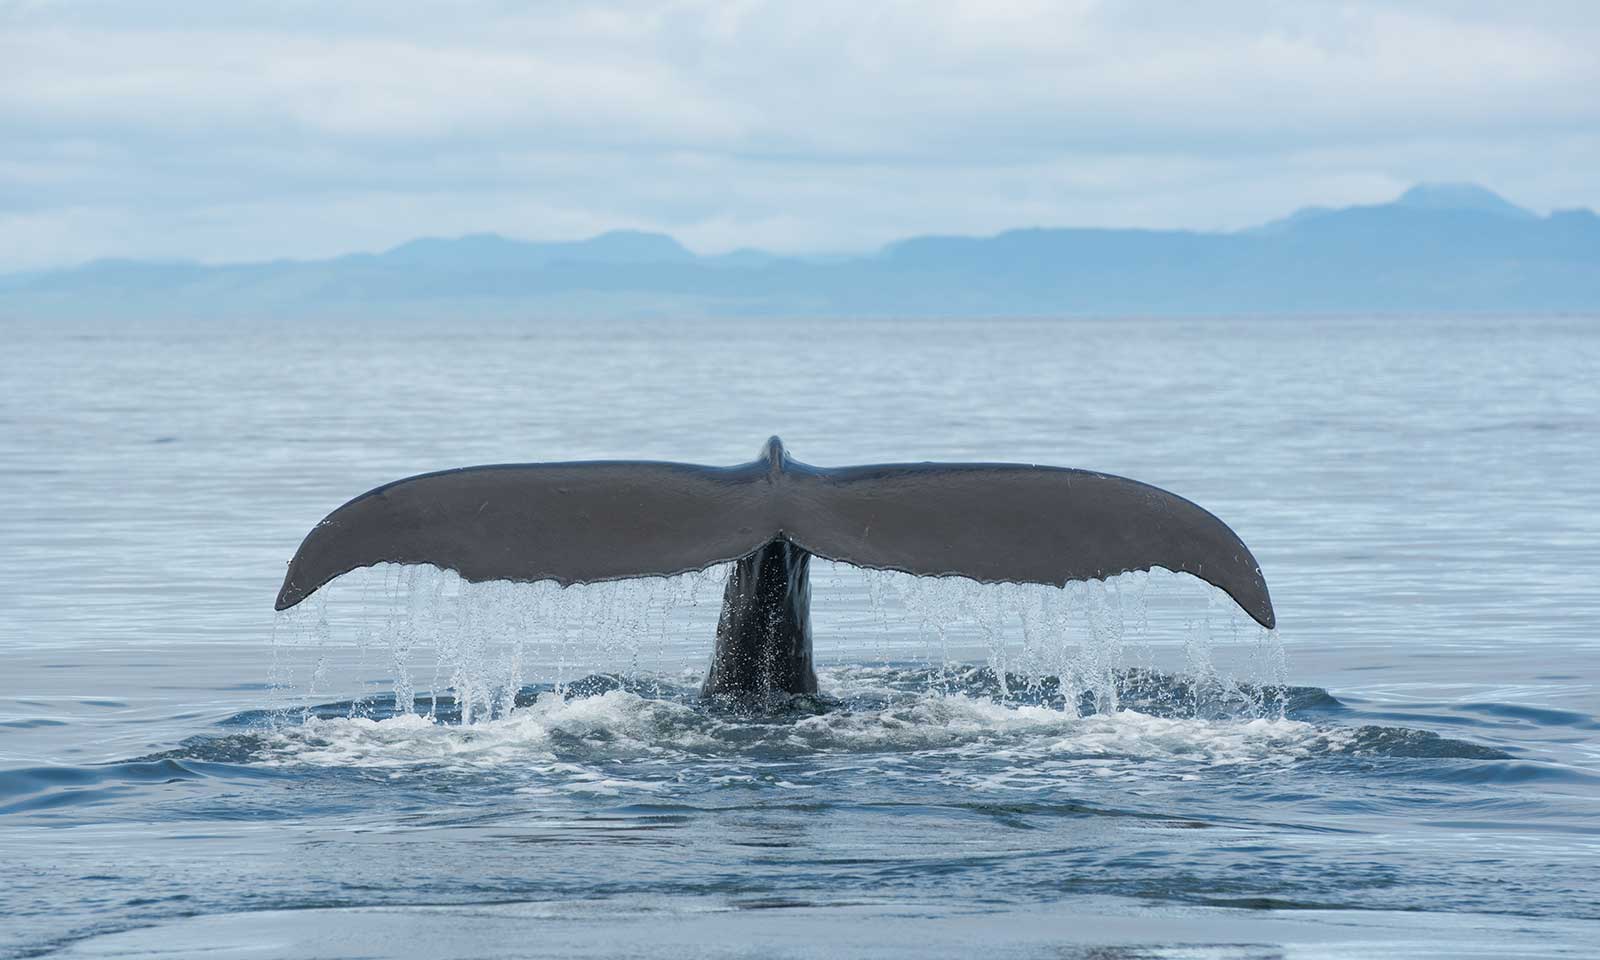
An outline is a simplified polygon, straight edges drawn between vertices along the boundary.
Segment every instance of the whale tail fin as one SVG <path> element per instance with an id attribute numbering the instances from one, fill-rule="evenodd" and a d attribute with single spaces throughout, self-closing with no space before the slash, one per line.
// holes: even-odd
<path id="1" fill-rule="evenodd" d="M 607 461 L 481 466 L 421 475 L 376 488 L 336 509 L 307 535 L 290 563 L 275 606 L 290 608 L 341 573 L 380 563 L 429 564 L 456 571 L 465 580 L 553 581 L 568 584 L 683 573 L 732 562 L 706 693 L 748 695 L 813 692 L 807 563 L 812 555 L 869 568 L 988 581 L 1063 584 L 1159 567 L 1191 574 L 1223 590 L 1264 628 L 1276 620 L 1264 579 L 1249 549 L 1221 520 L 1186 499 L 1137 481 L 1088 471 L 1018 464 L 924 462 L 824 469 L 793 461 L 775 436 L 757 460 L 733 468 L 659 462 Z"/>
<path id="2" fill-rule="evenodd" d="M 995 582 L 1065 583 L 1160 567 L 1191 574 L 1225 591 L 1251 617 L 1269 629 L 1276 619 L 1264 579 L 1250 550 L 1222 521 L 1187 499 L 1137 481 L 1089 471 L 1005 463 L 913 463 L 823 469 L 792 460 L 774 437 L 757 460 L 737 467 L 715 467 L 663 462 L 605 461 L 481 466 L 421 475 L 382 486 L 345 503 L 310 531 L 290 563 L 276 606 L 289 608 L 341 573 L 378 563 L 429 564 L 455 571 L 466 580 L 556 581 L 566 584 L 683 573 L 748 557 L 773 540 L 786 540 L 814 555 L 863 567 Z"/>

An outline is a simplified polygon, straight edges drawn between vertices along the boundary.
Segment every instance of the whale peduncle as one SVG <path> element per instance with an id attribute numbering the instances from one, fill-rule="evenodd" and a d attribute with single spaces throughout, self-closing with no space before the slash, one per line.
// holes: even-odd
<path id="1" fill-rule="evenodd" d="M 701 693 L 707 696 L 733 696 L 761 700 L 776 694 L 809 694 L 818 691 L 813 662 L 810 616 L 809 562 L 812 554 L 785 539 L 777 538 L 736 562 L 727 582 L 716 634 L 714 656 Z"/>

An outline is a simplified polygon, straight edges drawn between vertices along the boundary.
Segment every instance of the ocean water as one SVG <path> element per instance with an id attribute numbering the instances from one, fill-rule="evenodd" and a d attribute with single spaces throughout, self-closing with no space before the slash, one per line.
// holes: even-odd
<path id="1" fill-rule="evenodd" d="M 1600 317 L 900 322 L 492 322 L 455 314 L 423 322 L 0 323 L 0 956 L 126 957 L 937 956 L 1164 958 L 1594 956 L 1600 923 Z M 1029 461 L 1093 468 L 1153 482 L 1209 507 L 1250 543 L 1272 588 L 1280 630 L 1267 634 L 1197 580 L 1160 571 L 1062 590 L 917 580 L 819 564 L 813 600 L 823 697 L 753 714 L 698 701 L 723 572 L 562 591 L 545 585 L 467 584 L 428 568 L 379 567 L 347 576 L 283 616 L 270 609 L 287 560 L 313 523 L 349 497 L 399 476 L 472 463 L 616 456 L 742 463 L 776 432 L 798 459 L 826 465 L 920 459 Z"/>

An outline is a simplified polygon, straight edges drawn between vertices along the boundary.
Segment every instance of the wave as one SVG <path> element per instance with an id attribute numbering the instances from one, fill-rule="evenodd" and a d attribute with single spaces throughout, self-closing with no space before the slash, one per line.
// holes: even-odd
<path id="1" fill-rule="evenodd" d="M 172 750 L 104 765 L 0 770 L 0 812 L 72 817 L 71 810 L 186 780 L 332 777 L 444 787 L 469 780 L 527 794 L 576 793 L 647 798 L 689 781 L 759 784 L 782 790 L 805 778 L 936 783 L 979 791 L 1262 776 L 1264 785 L 1297 768 L 1323 776 L 1423 778 L 1437 783 L 1522 783 L 1592 776 L 1560 765 L 1520 761 L 1489 747 L 1416 729 L 1346 723 L 1350 711 L 1318 687 L 1258 690 L 1236 685 L 1227 696 L 1206 694 L 1208 680 L 1129 670 L 1118 677 L 1120 702 L 1113 706 L 1078 702 L 1050 682 L 1004 682 L 987 668 L 935 669 L 891 665 L 838 667 L 823 671 L 824 696 L 791 698 L 763 710 L 698 697 L 696 676 L 591 676 L 560 688 L 526 687 L 503 715 L 463 724 L 449 696 L 416 698 L 420 713 L 397 711 L 392 696 L 322 703 L 295 709 L 241 713 Z"/>
<path id="2" fill-rule="evenodd" d="M 509 713 L 464 725 L 451 697 L 417 697 L 420 713 L 396 712 L 392 696 L 306 706 L 297 716 L 259 712 L 238 715 L 227 724 L 255 728 L 248 761 L 261 764 L 380 768 L 489 769 L 504 765 L 629 760 L 774 760 L 807 756 L 943 753 L 1029 761 L 1174 761 L 1204 766 L 1288 762 L 1325 757 L 1509 759 L 1502 751 L 1416 729 L 1327 724 L 1345 708 L 1325 690 L 1306 687 L 1259 689 L 1242 684 L 1207 691 L 1205 681 L 1134 669 L 1121 674 L 1116 705 L 1098 704 L 1062 690 L 1053 678 L 1004 680 L 987 668 L 857 667 L 823 671 L 824 696 L 788 698 L 763 710 L 697 697 L 694 677 L 594 675 L 561 688 L 529 687 L 520 690 Z M 226 738 L 187 744 L 188 756 L 238 758 L 240 742 Z"/>

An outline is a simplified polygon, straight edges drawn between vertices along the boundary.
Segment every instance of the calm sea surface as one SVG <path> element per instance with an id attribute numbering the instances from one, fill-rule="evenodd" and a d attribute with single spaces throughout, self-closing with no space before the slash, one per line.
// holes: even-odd
<path id="1" fill-rule="evenodd" d="M 434 323 L 0 324 L 0 956 L 459 957 L 555 956 L 1592 957 L 1600 927 L 1600 318 L 966 322 L 514 323 L 443 315 Z M 427 568 L 379 568 L 347 577 L 285 616 L 270 609 L 287 559 L 316 520 L 353 495 L 403 475 L 473 463 L 614 457 L 743 463 L 775 432 L 798 459 L 824 465 L 921 459 L 1039 461 L 1132 476 L 1192 498 L 1226 520 L 1255 551 L 1274 595 L 1280 631 L 1269 636 L 1196 581 L 1160 572 L 1053 592 L 817 569 L 813 604 L 825 700 L 768 715 L 748 716 L 697 701 L 720 589 L 719 574 L 578 590 L 462 583 Z"/>

